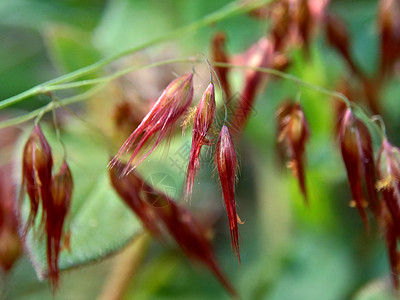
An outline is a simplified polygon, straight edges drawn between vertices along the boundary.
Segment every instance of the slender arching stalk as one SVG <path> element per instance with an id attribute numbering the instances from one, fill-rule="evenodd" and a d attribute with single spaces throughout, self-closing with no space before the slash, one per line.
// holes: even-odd
<path id="1" fill-rule="evenodd" d="M 143 65 L 128 67 L 112 74 L 94 79 L 78 81 L 67 83 L 50 85 L 45 88 L 43 87 L 41 91 L 47 93 L 59 90 L 63 90 L 93 85 L 95 86 L 86 92 L 58 101 L 63 106 L 87 100 L 91 96 L 93 95 L 102 88 L 109 82 L 133 71 L 160 66 L 168 64 L 179 63 L 184 63 L 199 64 L 204 63 L 204 59 L 190 58 L 176 58 Z M 344 102 L 349 107 L 351 106 L 349 100 L 345 95 L 311 83 L 301 79 L 293 75 L 276 70 L 277 69 L 238 65 L 227 63 L 211 62 L 211 65 L 228 68 L 249 69 L 272 75 L 287 80 L 294 82 L 297 85 L 333 97 L 337 98 Z M 16 125 L 33 119 L 39 115 L 47 112 L 53 109 L 53 103 L 50 103 L 45 106 L 28 113 L 22 116 L 7 120 L 0 123 L 0 129 L 6 127 Z"/>
<path id="2" fill-rule="evenodd" d="M 0 110 L 23 101 L 27 98 L 53 90 L 49 87 L 68 82 L 94 72 L 125 56 L 132 54 L 150 47 L 188 34 L 197 32 L 200 29 L 225 19 L 233 17 L 247 12 L 262 6 L 270 2 L 272 0 L 258 0 L 260 1 L 244 2 L 238 1 L 229 4 L 217 11 L 212 13 L 198 21 L 170 32 L 162 36 L 149 41 L 140 45 L 110 56 L 90 65 L 69 73 L 43 83 L 25 91 L 19 94 L 6 99 L 0 102 Z"/>

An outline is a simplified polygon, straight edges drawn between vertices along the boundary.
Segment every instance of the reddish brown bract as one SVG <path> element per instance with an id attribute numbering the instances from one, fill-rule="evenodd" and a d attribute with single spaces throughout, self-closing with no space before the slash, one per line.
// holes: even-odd
<path id="1" fill-rule="evenodd" d="M 119 160 L 124 153 L 134 149 L 128 163 L 122 173 L 123 176 L 131 171 L 154 151 L 158 144 L 172 133 L 179 118 L 186 112 L 192 101 L 193 95 L 193 73 L 182 76 L 172 81 L 167 87 L 152 108 L 144 118 L 140 124 L 128 138 L 124 143 L 114 158 L 110 161 L 109 165 L 110 169 L 121 162 Z M 139 154 L 144 150 L 145 154 Z"/>
<path id="2" fill-rule="evenodd" d="M 193 132 L 192 143 L 187 173 L 185 188 L 185 196 L 187 199 L 191 195 L 193 187 L 194 179 L 199 169 L 199 160 L 201 149 L 203 145 L 209 145 L 212 143 L 208 140 L 207 136 L 215 116 L 215 110 L 216 106 L 215 99 L 214 84 L 210 83 L 203 95 L 197 107 L 194 119 Z"/>
<path id="3" fill-rule="evenodd" d="M 234 110 L 233 118 L 231 123 L 234 134 L 240 135 L 249 118 L 252 111 L 257 93 L 262 85 L 265 74 L 250 68 L 245 71 L 245 78 L 244 85 L 241 92 L 240 98 Z M 263 68 L 269 67 L 273 61 L 273 54 L 274 52 L 272 43 L 267 38 L 263 38 L 253 45 L 242 55 L 236 58 L 236 63 L 242 65 L 249 65 L 250 67 Z"/>
<path id="4" fill-rule="evenodd" d="M 219 32 L 214 35 L 212 41 L 211 48 L 211 52 L 212 60 L 216 62 L 225 63 L 229 63 L 229 58 L 225 51 L 225 42 L 226 38 L 224 33 Z M 228 77 L 229 68 L 215 66 L 214 68 L 216 72 L 221 85 L 227 99 L 231 98 L 231 90 L 229 82 Z"/>
<path id="5" fill-rule="evenodd" d="M 12 267 L 21 254 L 22 252 L 22 244 L 19 236 L 18 235 L 18 225 L 17 218 L 15 214 L 15 188 L 10 179 L 10 175 L 12 172 L 11 164 L 0 166 L 0 269 L 2 269 L 6 272 L 10 271 Z"/>
<path id="6" fill-rule="evenodd" d="M 393 66 L 395 62 L 399 58 L 400 44 L 400 8 L 398 0 L 380 0 L 379 3 L 379 13 L 378 17 L 380 34 L 381 34 L 380 48 L 381 52 L 381 64 L 380 69 L 381 75 L 385 75 L 393 70 Z"/>
<path id="7" fill-rule="evenodd" d="M 217 142 L 215 152 L 215 162 L 217 167 L 228 217 L 231 235 L 231 243 L 234 254 L 236 255 L 240 263 L 239 241 L 238 226 L 238 221 L 241 222 L 236 212 L 235 189 L 235 184 L 237 168 L 237 163 L 236 154 L 233 142 L 227 126 L 225 124 L 221 130 Z"/>
<path id="8" fill-rule="evenodd" d="M 352 57 L 350 49 L 351 43 L 349 35 L 346 27 L 342 20 L 336 16 L 329 13 L 326 17 L 326 34 L 328 41 L 333 48 L 340 54 L 348 65 L 352 72 L 361 78 L 365 77 L 364 76 L 355 63 Z"/>
<path id="9" fill-rule="evenodd" d="M 66 217 L 70 210 L 71 201 L 73 189 L 73 181 L 71 172 L 66 162 L 64 161 L 60 168 L 59 172 L 53 176 L 51 184 L 51 191 L 52 201 L 47 211 L 46 216 L 47 250 L 47 260 L 49 271 L 49 276 L 52 287 L 57 289 L 59 282 L 59 271 L 58 262 L 61 249 L 61 242 L 64 236 L 64 241 L 69 241 L 69 237 L 63 234 L 63 228 Z M 69 244 L 65 246 L 69 248 Z"/>
<path id="10" fill-rule="evenodd" d="M 220 281 L 226 289 L 232 296 L 237 298 L 236 292 L 223 273 L 217 263 L 214 252 L 210 243 L 207 238 L 205 229 L 200 226 L 187 209 L 177 204 L 164 196 L 166 203 L 167 204 L 157 209 L 159 215 L 169 232 L 188 257 L 198 261 L 206 265 Z"/>
<path id="11" fill-rule="evenodd" d="M 294 104 L 286 103 L 279 108 L 277 113 L 278 121 L 278 142 L 283 144 L 283 148 L 285 149 L 290 160 L 287 165 L 291 168 L 293 174 L 298 180 L 301 191 L 303 193 L 306 204 L 308 204 L 304 165 L 305 146 L 310 136 L 308 125 L 304 115 L 304 113 L 299 103 L 297 102 Z"/>
<path id="12" fill-rule="evenodd" d="M 205 229 L 195 220 L 190 211 L 176 203 L 166 195 L 150 186 L 134 171 L 123 177 L 116 167 L 110 171 L 111 179 L 113 186 L 126 203 L 139 218 L 145 227 L 157 238 L 162 239 L 162 233 L 164 232 L 161 228 L 165 229 L 173 238 L 186 255 L 191 259 L 196 260 L 208 267 L 220 281 L 232 296 L 237 297 L 237 293 L 220 269 L 218 265 L 210 242 L 207 238 Z M 120 167 L 124 168 L 123 163 Z"/>
<path id="13" fill-rule="evenodd" d="M 381 191 L 385 205 L 382 216 L 381 221 L 383 224 L 384 228 L 389 259 L 392 271 L 392 280 L 394 287 L 398 289 L 399 285 L 398 274 L 400 271 L 400 253 L 397 245 L 400 240 L 400 150 L 396 147 L 393 146 L 384 138 L 378 157 L 377 166 L 378 181 L 376 185 L 377 189 Z"/>
<path id="14" fill-rule="evenodd" d="M 350 109 L 347 109 L 344 114 L 341 123 L 339 131 L 339 138 L 343 160 L 345 165 L 353 199 L 351 203 L 357 208 L 363 220 L 366 229 L 368 229 L 368 222 L 365 208 L 370 204 L 371 209 L 377 217 L 380 213 L 379 203 L 375 187 L 375 165 L 374 161 L 371 136 L 365 124 L 354 116 Z M 367 188 L 367 198 L 363 192 L 363 178 Z"/>
<path id="15" fill-rule="evenodd" d="M 140 220 L 144 226 L 152 235 L 156 237 L 160 237 L 160 233 L 158 229 L 158 221 L 153 211 L 155 209 L 143 199 L 143 189 L 145 185 L 143 180 L 137 175 L 135 171 L 131 172 L 125 176 L 122 176 L 122 171 L 120 167 L 121 166 L 110 169 L 110 176 L 112 185 L 119 195 L 130 208 L 137 216 Z M 123 167 L 125 165 L 120 165 Z"/>
<path id="16" fill-rule="evenodd" d="M 50 187 L 53 162 L 51 149 L 45 138 L 39 125 L 35 125 L 34 129 L 24 147 L 22 166 L 22 174 L 21 195 L 20 204 L 23 202 L 25 188 L 28 194 L 30 202 L 30 213 L 24 231 L 24 235 L 33 225 L 35 221 L 39 207 L 40 201 L 41 201 L 43 207 L 42 224 L 43 227 L 46 217 L 46 213 L 48 210 L 49 203 L 51 203 L 51 194 Z"/>
<path id="17" fill-rule="evenodd" d="M 382 143 L 377 162 L 377 172 L 379 180 L 376 185 L 378 189 L 382 192 L 383 198 L 393 221 L 393 223 L 395 230 L 396 236 L 400 238 L 400 152 L 398 148 L 393 146 L 385 139 Z"/>

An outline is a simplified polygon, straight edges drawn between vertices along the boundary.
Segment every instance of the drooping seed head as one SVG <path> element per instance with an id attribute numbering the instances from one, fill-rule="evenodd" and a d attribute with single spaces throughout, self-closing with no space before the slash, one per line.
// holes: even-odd
<path id="1" fill-rule="evenodd" d="M 30 201 L 30 214 L 26 225 L 25 232 L 34 225 L 41 199 L 43 207 L 43 216 L 42 223 L 44 223 L 45 215 L 51 196 L 50 186 L 53 163 L 51 149 L 39 125 L 35 125 L 34 129 L 25 145 L 23 153 L 22 170 L 22 178 L 21 191 L 27 191 Z M 23 194 L 22 192 L 20 202 L 23 200 Z"/>
<path id="2" fill-rule="evenodd" d="M 278 142 L 282 145 L 280 148 L 281 150 L 285 149 L 290 160 L 288 165 L 292 170 L 293 175 L 298 179 L 300 189 L 304 196 L 306 204 L 308 202 L 304 166 L 305 147 L 310 135 L 309 128 L 303 111 L 299 103 L 297 101 L 295 104 L 285 103 L 278 109 L 277 118 L 278 116 Z"/>
<path id="3" fill-rule="evenodd" d="M 211 50 L 211 57 L 213 62 L 229 63 L 229 58 L 225 48 L 226 36 L 223 32 L 218 32 L 212 37 Z M 231 90 L 229 80 L 228 78 L 229 68 L 215 66 L 214 68 L 226 97 L 228 100 L 231 96 Z"/>
<path id="4" fill-rule="evenodd" d="M 223 125 L 218 138 L 215 150 L 215 161 L 217 168 L 224 199 L 226 207 L 231 235 L 231 243 L 234 254 L 235 254 L 240 262 L 239 242 L 238 221 L 241 222 L 236 211 L 235 188 L 235 183 L 237 168 L 237 163 L 236 154 L 232 138 L 226 125 Z"/>
<path id="5" fill-rule="evenodd" d="M 235 135 L 239 136 L 243 130 L 250 116 L 253 111 L 254 103 L 255 102 L 257 93 L 262 85 L 265 78 L 265 74 L 261 72 L 251 69 L 245 71 L 244 85 L 241 92 L 240 97 L 234 111 L 233 117 L 231 123 Z M 253 45 L 242 55 L 236 59 L 236 64 L 245 65 L 253 67 L 263 68 L 270 67 L 273 62 L 274 46 L 267 38 L 261 38 L 258 42 Z"/>
<path id="6" fill-rule="evenodd" d="M 335 15 L 331 14 L 327 14 L 325 22 L 326 22 L 326 33 L 327 39 L 330 45 L 340 54 L 351 70 L 355 74 L 361 78 L 365 78 L 363 74 L 356 64 L 351 54 L 350 47 L 351 49 L 351 42 L 347 28 L 344 22 L 340 18 Z"/>
<path id="7" fill-rule="evenodd" d="M 311 32 L 313 20 L 308 4 L 308 0 L 294 0 L 291 4 L 294 8 L 293 17 L 293 21 L 297 29 L 300 38 L 304 46 L 307 56 L 309 53 L 309 49 L 311 36 Z"/>
<path id="8" fill-rule="evenodd" d="M 400 6 L 397 0 L 380 0 L 378 8 L 378 23 L 380 34 L 381 65 L 380 68 L 381 74 L 384 75 L 392 70 L 395 62 L 399 57 L 400 45 Z"/>
<path id="9" fill-rule="evenodd" d="M 126 175 L 151 154 L 160 142 L 171 135 L 179 118 L 188 110 L 193 98 L 193 74 L 191 73 L 175 79 L 169 84 L 152 108 L 143 119 L 139 125 L 124 143 L 114 158 L 110 161 L 109 165 L 110 169 L 120 163 L 120 159 L 123 154 L 133 149 L 133 153 L 131 155 L 128 163 L 122 173 L 122 175 Z"/>
<path id="10" fill-rule="evenodd" d="M 192 143 L 188 166 L 185 188 L 185 198 L 190 197 L 193 187 L 194 179 L 199 170 L 199 161 L 202 145 L 208 145 L 211 143 L 208 139 L 208 135 L 209 131 L 214 119 L 216 106 L 215 97 L 214 84 L 210 83 L 207 88 L 202 97 L 198 105 L 196 110 L 194 119 L 193 132 Z"/>
<path id="11" fill-rule="evenodd" d="M 347 109 L 344 114 L 342 120 L 339 133 L 339 138 L 343 160 L 345 165 L 353 199 L 351 204 L 357 208 L 362 218 L 366 228 L 368 229 L 368 222 L 365 209 L 369 204 L 373 213 L 378 217 L 380 214 L 380 207 L 375 187 L 376 176 L 375 173 L 375 165 L 372 144 L 372 140 L 367 127 L 363 122 L 354 116 L 350 109 Z M 365 182 L 367 189 L 367 196 L 363 192 L 363 182 Z"/>
<path id="12" fill-rule="evenodd" d="M 160 195 L 163 204 L 156 208 L 158 216 L 169 233 L 188 257 L 205 265 L 217 278 L 231 295 L 237 299 L 237 295 L 236 291 L 228 280 L 218 264 L 211 244 L 207 236 L 205 228 L 202 227 L 192 215 L 190 211 L 184 207 L 176 203 L 165 195 Z"/>
<path id="13" fill-rule="evenodd" d="M 392 146 L 386 139 L 384 139 L 378 156 L 377 167 L 378 181 L 376 185 L 377 189 L 382 192 L 383 199 L 385 202 L 387 210 L 391 217 L 393 225 L 392 226 L 397 237 L 400 239 L 400 150 L 396 147 Z"/>
<path id="14" fill-rule="evenodd" d="M 388 254 L 389 262 L 391 270 L 391 278 L 392 284 L 395 290 L 399 291 L 399 277 L 398 275 L 400 271 L 400 250 L 398 246 L 399 237 L 398 235 L 398 231 L 395 224 L 394 224 L 392 216 L 389 212 L 387 206 L 384 206 L 382 217 L 382 221 L 384 222 L 383 226 L 383 230 L 386 242 L 387 254 Z"/>
<path id="15" fill-rule="evenodd" d="M 289 6 L 289 1 L 277 1 L 273 3 L 272 9 L 270 15 L 272 25 L 271 32 L 272 37 L 275 49 L 279 51 L 284 47 L 284 43 L 287 41 L 287 37 L 290 30 L 291 19 L 290 15 Z"/>
<path id="16" fill-rule="evenodd" d="M 130 172 L 127 176 L 122 176 L 122 170 L 125 167 L 122 163 L 120 166 L 110 169 L 109 172 L 112 185 L 116 191 L 123 200 L 128 207 L 133 211 L 140 220 L 146 229 L 155 237 L 160 238 L 160 233 L 158 229 L 158 223 L 159 221 L 155 218 L 155 214 L 153 212 L 153 208 L 150 203 L 146 202 L 142 195 L 143 189 L 145 185 L 144 181 L 138 175 L 135 171 Z"/>
<path id="17" fill-rule="evenodd" d="M 18 233 L 18 224 L 17 217 L 15 213 L 15 202 L 16 198 L 15 191 L 15 187 L 10 175 L 11 173 L 11 165 L 2 165 L 0 168 L 0 269 L 6 272 L 10 271 L 13 266 L 22 253 L 22 243 Z"/>
<path id="18" fill-rule="evenodd" d="M 71 201 L 73 190 L 73 180 L 71 172 L 66 162 L 64 161 L 59 170 L 53 177 L 51 183 L 51 204 L 48 206 L 46 214 L 46 227 L 45 227 L 47 235 L 47 260 L 50 282 L 54 290 L 59 286 L 59 268 L 58 263 L 59 257 L 62 247 L 62 241 L 65 236 L 63 229 L 66 217 L 70 211 Z M 69 235 L 68 237 L 68 243 L 69 241 Z"/>

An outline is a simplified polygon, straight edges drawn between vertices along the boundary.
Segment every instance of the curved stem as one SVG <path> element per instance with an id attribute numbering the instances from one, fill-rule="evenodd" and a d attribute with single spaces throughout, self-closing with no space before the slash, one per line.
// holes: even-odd
<path id="1" fill-rule="evenodd" d="M 124 69 L 113 74 L 95 79 L 72 82 L 72 83 L 53 85 L 46 88 L 42 87 L 40 91 L 50 92 L 60 90 L 80 87 L 90 85 L 98 85 L 88 91 L 60 101 L 63 106 L 86 100 L 102 88 L 108 82 L 135 70 L 154 67 L 174 63 L 204 63 L 203 59 L 189 58 L 184 58 L 182 59 L 175 59 L 165 60 L 149 64 L 134 66 Z M 282 72 L 274 69 L 231 64 L 229 63 L 211 62 L 211 65 L 229 68 L 250 69 L 269 74 L 294 82 L 296 84 L 323 94 L 338 98 L 344 102 L 350 109 L 351 105 L 349 100 L 345 95 L 305 81 L 293 75 Z M 6 127 L 18 124 L 32 119 L 53 109 L 53 104 L 51 103 L 41 108 L 35 110 L 22 116 L 11 119 L 0 123 L 0 129 Z"/>
<path id="2" fill-rule="evenodd" d="M 381 115 L 374 115 L 370 117 L 371 121 L 376 122 L 379 124 L 378 126 L 380 130 L 381 135 L 383 140 L 386 139 L 387 139 L 386 128 L 386 126 L 383 119 Z"/>
<path id="3" fill-rule="evenodd" d="M 17 117 L 1 122 L 0 123 L 0 129 L 11 126 L 17 125 L 30 120 L 34 119 L 43 112 L 46 113 L 52 110 L 55 106 L 54 102 L 50 102 L 45 106 L 32 111 L 21 116 Z M 104 87 L 104 85 L 99 85 L 85 92 L 59 101 L 64 106 L 83 101 L 94 95 Z"/>
<path id="4" fill-rule="evenodd" d="M 262 6 L 270 2 L 272 0 L 261 0 L 248 3 L 238 2 L 230 3 L 219 10 L 208 15 L 200 20 L 175 30 L 167 34 L 135 47 L 126 50 L 103 59 L 93 64 L 56 78 L 34 87 L 12 97 L 6 99 L 0 102 L 0 110 L 12 105 L 16 104 L 28 98 L 39 94 L 49 90 L 49 86 L 56 85 L 74 80 L 85 75 L 92 73 L 110 64 L 118 59 L 153 46 L 197 31 L 202 28 L 216 23 L 224 19 L 230 18 L 247 12 Z"/>
<path id="5" fill-rule="evenodd" d="M 228 115 L 228 111 L 226 103 L 226 95 L 222 86 L 219 78 L 218 75 L 215 70 L 212 66 L 209 60 L 203 55 L 208 66 L 210 70 L 211 82 L 213 81 L 213 74 L 214 74 L 216 79 L 217 79 L 219 87 L 221 92 L 223 105 L 224 106 L 225 114 L 224 119 L 224 123 L 227 123 Z"/>
<path id="6" fill-rule="evenodd" d="M 248 69 L 254 70 L 260 72 L 265 73 L 289 80 L 299 85 L 304 87 L 329 96 L 335 97 L 341 100 L 346 104 L 349 109 L 350 107 L 350 101 L 346 96 L 341 93 L 327 89 L 323 87 L 310 83 L 299 78 L 293 75 L 279 71 L 275 69 L 269 68 L 255 67 L 243 65 L 236 65 L 228 63 L 218 62 L 210 62 L 216 66 L 229 68 Z"/>
<path id="7" fill-rule="evenodd" d="M 113 80 L 118 78 L 133 71 L 146 68 L 151 68 L 163 65 L 175 63 L 186 63 L 192 61 L 189 57 L 184 59 L 175 59 L 165 60 L 153 63 L 143 65 L 135 66 L 130 67 L 106 76 L 93 79 L 78 81 L 69 83 L 53 85 L 50 86 L 44 91 L 49 92 L 53 92 L 53 91 L 69 89 L 81 87 L 89 85 L 93 85 L 97 84 L 106 83 Z"/>

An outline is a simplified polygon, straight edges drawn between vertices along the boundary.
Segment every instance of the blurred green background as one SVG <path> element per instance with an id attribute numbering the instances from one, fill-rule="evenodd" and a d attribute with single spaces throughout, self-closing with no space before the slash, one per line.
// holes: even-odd
<path id="1" fill-rule="evenodd" d="M 302 103 L 310 125 L 312 135 L 307 151 L 307 182 L 310 194 L 310 207 L 305 207 L 296 182 L 289 172 L 280 172 L 275 163 L 275 111 L 280 102 L 289 96 L 294 97 L 299 89 L 291 82 L 280 80 L 268 84 L 267 89 L 260 95 L 255 108 L 256 113 L 251 119 L 241 142 L 237 147 L 241 167 L 237 189 L 238 212 L 245 224 L 240 226 L 242 265 L 238 265 L 230 249 L 229 232 L 226 217 L 223 211 L 221 192 L 216 179 L 210 180 L 211 165 L 199 174 L 200 187 L 195 190 L 191 207 L 220 206 L 216 219 L 213 243 L 221 266 L 244 299 L 289 300 L 335 300 L 339 299 L 372 300 L 390 299 L 389 270 L 383 238 L 373 231 L 367 236 L 357 211 L 348 205 L 351 198 L 343 164 L 333 137 L 333 104 L 331 98 L 302 88 Z M 85 0 L 1 0 L 0 8 L 0 100 L 15 95 L 37 84 L 95 62 L 99 59 L 143 43 L 197 20 L 229 3 L 225 0 L 205 1 Z M 181 252 L 152 241 L 129 283 L 123 299 L 228 299 L 226 292 L 206 269 L 191 265 Z M 47 282 L 39 282 L 31 264 L 26 256 L 20 259 L 12 272 L 2 279 L 1 299 L 97 299 L 111 279 L 113 271 L 128 251 L 62 274 L 61 289 L 53 296 Z M 242 52 L 265 34 L 269 24 L 246 15 L 240 15 L 199 30 L 193 34 L 152 47 L 142 53 L 139 59 L 150 60 L 154 57 L 173 58 L 192 56 L 202 53 L 208 55 L 212 35 L 221 29 L 227 33 L 227 51 L 232 54 Z M 378 41 L 376 25 L 376 1 L 359 0 L 347 1 L 332 1 L 330 8 L 344 18 L 350 30 L 356 60 L 363 69 L 372 72 L 378 64 Z M 306 60 L 300 49 L 294 49 L 290 54 L 294 61 L 287 72 L 315 84 L 334 90 L 341 74 L 348 72 L 339 57 L 328 47 L 322 34 L 318 32 L 312 44 L 310 60 Z M 97 147 L 105 147 L 105 142 L 90 136 L 91 142 L 84 145 L 77 139 L 67 140 L 70 133 L 94 135 L 75 128 L 83 125 L 76 119 L 69 132 L 64 133 L 66 146 L 71 148 L 71 160 L 76 164 L 74 174 L 76 182 L 88 175 L 78 175 L 83 165 L 94 174 L 107 160 L 107 150 L 97 156 Z M 398 98 L 399 86 L 394 80 L 385 90 L 382 104 L 390 135 L 394 143 L 400 139 L 395 133 L 400 124 Z M 122 228 L 118 220 L 108 217 L 108 209 L 98 209 L 96 213 L 110 231 L 103 236 L 104 242 L 116 232 L 126 232 L 127 237 L 139 229 L 136 225 L 130 229 Z M 20 114 L 46 104 L 49 97 L 39 96 L 7 109 L 7 113 Z M 74 109 L 88 118 L 90 124 L 97 128 L 95 112 L 85 113 L 80 105 Z M 191 65 L 179 66 L 179 71 L 186 72 L 191 70 Z M 90 244 L 90 229 L 86 228 L 88 237 L 81 245 Z M 86 163 L 84 157 L 96 153 Z M 180 185 L 184 175 L 176 175 Z M 53 132 L 52 145 L 58 143 Z M 104 196 L 102 201 L 118 199 Z"/>

